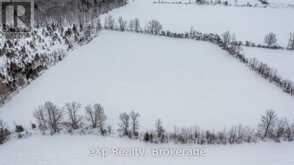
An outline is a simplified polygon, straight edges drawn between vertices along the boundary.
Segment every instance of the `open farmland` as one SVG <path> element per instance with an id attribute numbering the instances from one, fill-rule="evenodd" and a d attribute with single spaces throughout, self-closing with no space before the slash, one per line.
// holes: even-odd
<path id="1" fill-rule="evenodd" d="M 265 81 L 219 48 L 209 43 L 165 38 L 129 33 L 102 31 L 93 42 L 74 51 L 63 61 L 45 73 L 28 87 L 24 89 L 9 102 L 1 108 L 0 115 L 11 123 L 28 123 L 33 122 L 33 111 L 46 101 L 51 101 L 61 106 L 65 103 L 76 100 L 84 104 L 100 103 L 105 107 L 105 111 L 108 115 L 110 124 L 116 127 L 117 123 L 111 121 L 116 121 L 121 112 L 136 110 L 142 114 L 142 125 L 146 128 L 152 128 L 156 119 L 160 117 L 171 131 L 175 125 L 184 126 L 200 126 L 200 127 L 220 130 L 226 127 L 240 123 L 252 126 L 256 126 L 260 116 L 268 109 L 273 109 L 283 116 L 294 115 L 293 107 L 294 107 L 293 97 L 282 92 L 275 86 Z"/>

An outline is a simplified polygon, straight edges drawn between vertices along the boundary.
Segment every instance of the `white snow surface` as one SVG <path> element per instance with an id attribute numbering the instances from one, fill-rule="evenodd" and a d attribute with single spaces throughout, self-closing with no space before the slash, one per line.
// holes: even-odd
<path id="1" fill-rule="evenodd" d="M 200 126 L 201 128 L 218 130 L 230 127 L 234 124 L 242 124 L 256 127 L 261 115 L 268 109 L 273 109 L 281 116 L 288 116 L 292 121 L 294 102 L 292 97 L 284 93 L 277 87 L 261 78 L 218 47 L 209 43 L 189 40 L 173 39 L 148 35 L 141 35 L 133 33 L 121 32 L 102 31 L 97 38 L 90 43 L 71 52 L 69 56 L 46 72 L 27 87 L 19 92 L 12 100 L 0 108 L 0 117 L 9 123 L 24 124 L 29 124 L 34 121 L 32 113 L 35 109 L 46 101 L 51 101 L 60 106 L 69 101 L 77 101 L 83 104 L 101 103 L 104 107 L 108 118 L 108 123 L 116 127 L 118 122 L 118 117 L 120 113 L 134 110 L 141 113 L 141 129 L 154 129 L 154 121 L 158 118 L 162 119 L 165 127 L 172 130 L 174 126 Z"/>
<path id="2" fill-rule="evenodd" d="M 117 18 L 120 16 L 128 20 L 137 18 L 141 21 L 141 25 L 145 26 L 146 23 L 152 19 L 156 19 L 162 24 L 164 29 L 179 32 L 185 32 L 190 30 L 191 26 L 193 26 L 195 30 L 207 33 L 216 33 L 221 34 L 226 31 L 234 32 L 237 40 L 246 41 L 246 40 L 260 43 L 264 43 L 264 37 L 267 33 L 272 32 L 276 33 L 278 39 L 278 43 L 282 46 L 287 46 L 288 40 L 291 32 L 293 32 L 294 26 L 294 22 L 288 20 L 291 20 L 294 13 L 294 8 L 264 8 L 232 7 L 218 6 L 196 5 L 157 4 L 152 4 L 153 0 L 138 0 L 132 1 L 132 0 L 124 7 L 112 10 L 109 14 Z"/>
<path id="3" fill-rule="evenodd" d="M 206 165 L 214 165 L 216 164 L 225 165 L 294 165 L 294 159 L 293 155 L 294 151 L 294 143 L 271 143 L 249 144 L 218 146 L 214 145 L 210 146 L 185 146 L 170 144 L 162 145 L 146 144 L 141 142 L 124 139 L 113 138 L 109 137 L 106 138 L 94 136 L 79 136 L 59 135 L 57 136 L 35 136 L 24 139 L 12 141 L 0 146 L 0 164 L 3 165 L 80 165 L 95 165 L 99 164 L 108 165 L 139 165 L 137 164 L 147 165 L 151 164 L 158 165 L 180 165 L 178 164 L 193 165 L 197 164 Z M 193 148 L 197 151 L 199 148 L 202 152 L 201 156 L 190 157 L 176 156 L 156 157 L 151 155 L 153 150 L 162 148 L 169 149 L 176 149 L 180 150 L 184 148 Z M 97 155 L 91 153 L 97 148 L 105 149 L 106 153 L 104 157 Z M 129 152 L 135 148 L 146 153 L 142 156 L 133 156 Z M 113 150 L 126 151 L 124 155 L 130 155 L 132 156 L 119 156 L 111 151 Z"/>
<path id="4" fill-rule="evenodd" d="M 262 62 L 267 64 L 273 68 L 275 68 L 281 76 L 285 79 L 286 79 L 290 80 L 294 82 L 294 51 L 284 50 L 275 50 L 258 48 L 254 48 L 244 47 L 243 50 L 246 56 L 251 58 L 255 58 Z"/>

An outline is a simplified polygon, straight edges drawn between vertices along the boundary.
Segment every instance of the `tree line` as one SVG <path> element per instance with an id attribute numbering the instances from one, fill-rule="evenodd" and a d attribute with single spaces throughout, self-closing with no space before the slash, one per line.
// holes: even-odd
<path id="1" fill-rule="evenodd" d="M 267 0 L 259 0 L 255 2 L 245 1 L 239 0 L 235 0 L 234 2 L 227 0 L 154 0 L 153 3 L 156 4 L 164 4 L 189 5 L 210 5 L 214 6 L 219 5 L 224 6 L 243 7 L 263 8 L 267 8 L 268 7 L 273 8 L 277 8 L 277 6 L 276 4 L 272 4 Z M 282 6 L 291 8 L 294 6 L 288 5 Z"/>
<path id="2" fill-rule="evenodd" d="M 155 20 L 150 20 L 145 26 L 141 26 L 138 18 L 132 19 L 128 21 L 123 19 L 123 17 L 119 17 L 117 21 L 116 21 L 114 17 L 110 15 L 109 15 L 105 17 L 104 28 L 107 29 L 114 30 L 127 31 L 144 32 L 148 33 L 164 35 L 170 35 L 166 33 L 172 33 L 169 31 L 163 31 L 162 26 L 159 21 Z M 231 35 L 230 42 L 234 42 L 232 43 L 240 46 L 255 47 L 263 48 L 276 49 L 283 49 L 294 50 L 294 32 L 289 34 L 289 38 L 287 46 L 285 48 L 279 45 L 278 43 L 278 39 L 276 34 L 272 32 L 268 32 L 270 33 L 265 34 L 264 40 L 264 44 L 259 44 L 249 41 L 241 42 L 243 41 L 237 41 L 235 37 L 234 37 L 229 33 Z M 190 37 L 185 34 L 182 38 L 186 38 Z M 228 31 L 221 35 L 223 36 L 226 33 L 230 31 Z M 179 35 L 182 33 L 178 33 Z M 208 33 L 211 34 L 213 33 Z"/>
<path id="3" fill-rule="evenodd" d="M 35 0 L 34 11 L 35 23 L 37 26 L 41 25 L 45 25 L 49 23 L 56 22 L 62 25 L 75 24 L 86 24 L 97 17 L 99 15 L 106 13 L 111 10 L 125 5 L 128 3 L 128 0 L 62 0 L 64 1 L 56 0 Z"/>
<path id="4" fill-rule="evenodd" d="M 245 3 L 238 4 L 238 0 L 236 0 L 234 4 L 229 2 L 230 1 L 224 0 L 198 0 L 180 1 L 172 1 L 160 0 L 156 0 L 158 1 L 153 1 L 154 4 L 178 4 L 189 5 L 193 4 L 200 5 L 212 5 L 214 6 L 219 5 L 226 6 L 243 7 L 264 7 L 264 5 L 254 5 L 250 3 L 249 2 Z"/>
<path id="5" fill-rule="evenodd" d="M 54 135 L 59 133 L 82 134 L 96 134 L 101 136 L 114 135 L 118 135 L 118 137 L 125 137 L 142 141 L 148 143 L 168 143 L 170 142 L 182 144 L 229 144 L 252 143 L 269 140 L 274 142 L 289 141 L 293 141 L 294 135 L 294 123 L 285 118 L 278 117 L 277 113 L 272 110 L 267 110 L 261 117 L 258 125 L 254 128 L 247 126 L 239 125 L 220 131 L 205 130 L 198 127 L 175 127 L 174 131 L 169 131 L 164 128 L 162 120 L 159 118 L 155 120 L 154 128 L 151 128 L 146 131 L 140 131 L 141 126 L 140 121 L 142 117 L 140 113 L 133 111 L 119 114 L 117 121 L 117 128 L 115 132 L 111 125 L 107 125 L 107 116 L 102 105 L 97 103 L 92 105 L 88 105 L 84 107 L 78 102 L 68 102 L 62 108 L 51 102 L 46 102 L 42 105 L 41 105 L 34 111 L 33 116 L 36 122 L 31 124 L 31 128 L 27 131 L 22 125 L 16 125 L 14 130 L 10 130 L 4 122 L 0 119 L 0 144 L 2 144 L 8 140 L 14 133 L 20 138 L 35 130 L 39 130 L 44 135 Z"/>

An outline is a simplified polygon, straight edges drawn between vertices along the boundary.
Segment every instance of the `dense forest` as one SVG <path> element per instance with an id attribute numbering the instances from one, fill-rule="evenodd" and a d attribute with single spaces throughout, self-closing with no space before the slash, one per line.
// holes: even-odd
<path id="1" fill-rule="evenodd" d="M 94 18 L 101 14 L 105 13 L 113 9 L 127 4 L 127 0 L 61 0 L 63 1 L 57 0 L 36 0 L 35 3 L 35 13 L 34 13 L 36 25 L 45 24 L 49 22 L 70 23 L 70 24 L 77 23 L 84 23 L 90 21 Z"/>

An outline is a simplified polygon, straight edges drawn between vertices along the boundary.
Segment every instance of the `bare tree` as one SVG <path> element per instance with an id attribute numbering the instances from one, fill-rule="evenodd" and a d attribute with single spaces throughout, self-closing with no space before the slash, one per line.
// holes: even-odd
<path id="1" fill-rule="evenodd" d="M 61 128 L 60 128 L 63 118 L 63 111 L 54 104 L 55 103 L 50 102 L 46 102 L 43 107 L 43 109 L 46 113 L 47 111 L 47 123 L 50 130 L 52 134 L 59 132 Z"/>
<path id="2" fill-rule="evenodd" d="M 146 27 L 147 32 L 154 34 L 159 34 L 159 33 L 162 29 L 162 25 L 158 22 L 160 21 L 154 20 L 150 20 L 152 21 L 149 21 Z"/>
<path id="3" fill-rule="evenodd" d="M 231 43 L 233 39 L 233 38 L 230 32 L 228 31 L 224 32 L 221 36 L 222 36 L 222 40 L 224 44 L 224 47 L 227 48 Z"/>
<path id="4" fill-rule="evenodd" d="M 121 115 L 120 113 L 119 120 L 120 120 L 119 127 L 118 131 L 119 131 L 121 136 L 129 136 L 130 119 L 130 116 L 126 113 L 122 113 Z"/>
<path id="5" fill-rule="evenodd" d="M 118 20 L 119 26 L 120 31 L 125 31 L 125 29 L 126 31 L 127 21 L 123 20 L 124 19 L 120 16 Z"/>
<path id="6" fill-rule="evenodd" d="M 79 113 L 80 107 L 81 109 L 81 104 L 80 104 L 76 102 L 72 102 L 70 103 L 66 103 L 64 108 L 65 108 L 66 111 L 68 115 L 69 121 L 69 123 L 72 129 L 76 129 L 80 128 L 82 119 L 82 117 Z"/>
<path id="7" fill-rule="evenodd" d="M 91 127 L 94 128 L 99 128 L 101 134 L 104 134 L 105 132 L 105 127 L 104 129 L 106 119 L 106 115 L 105 115 L 103 107 L 99 104 L 94 104 L 93 107 L 90 105 L 86 106 L 86 112 L 88 120 L 91 122 Z"/>
<path id="8" fill-rule="evenodd" d="M 86 112 L 86 117 L 88 121 L 90 121 L 92 129 L 93 128 L 97 128 L 97 121 L 95 115 L 95 111 L 94 113 L 93 109 L 91 105 L 87 105 L 85 108 Z"/>
<path id="9" fill-rule="evenodd" d="M 94 103 L 93 108 L 95 112 L 95 116 L 97 123 L 97 127 L 100 131 L 100 132 L 103 136 L 106 132 L 105 127 L 106 116 L 104 112 L 104 108 L 99 104 L 95 104 Z"/>
<path id="10" fill-rule="evenodd" d="M 237 137 L 237 128 L 238 127 L 234 126 L 229 130 L 228 135 L 228 140 L 230 144 L 232 144 L 236 143 Z"/>
<path id="11" fill-rule="evenodd" d="M 47 121 L 46 118 L 45 111 L 44 111 L 42 106 L 39 106 L 38 109 L 36 109 L 33 115 L 35 119 L 36 119 L 38 124 L 38 128 L 39 128 L 41 132 L 46 133 L 44 132 L 48 129 L 47 125 Z"/>
<path id="12" fill-rule="evenodd" d="M 242 132 L 238 133 L 239 135 L 241 134 L 243 135 L 242 138 L 243 136 L 242 141 L 248 142 L 246 143 L 255 142 L 257 140 L 256 137 L 256 133 L 255 129 L 252 128 L 248 126 L 244 126 L 246 127 L 242 127 Z"/>
<path id="13" fill-rule="evenodd" d="M 259 125 L 259 130 L 262 135 L 262 138 L 270 137 L 273 136 L 274 127 L 275 127 L 277 119 L 277 117 L 276 113 L 272 110 L 267 110 L 265 114 L 261 118 L 261 123 Z"/>
<path id="14" fill-rule="evenodd" d="M 285 134 L 286 135 L 284 135 L 286 140 L 289 141 L 293 141 L 294 135 L 294 122 L 293 124 L 289 124 L 291 123 L 287 120 L 286 122 L 286 126 L 284 127 L 286 127 Z"/>
<path id="15" fill-rule="evenodd" d="M 287 125 L 288 127 L 289 123 L 287 119 L 288 118 L 283 118 L 285 119 L 278 119 L 277 122 L 275 130 L 275 133 L 274 131 L 276 138 L 276 140 L 278 140 L 286 135 Z"/>
<path id="16" fill-rule="evenodd" d="M 132 135 L 137 137 L 139 133 L 138 132 L 139 126 L 139 122 L 138 118 L 140 117 L 140 114 L 136 112 L 132 111 L 129 116 L 130 116 L 131 122 L 131 127 Z"/>
<path id="17" fill-rule="evenodd" d="M 290 37 L 288 43 L 287 49 L 292 50 L 294 50 L 294 33 L 290 33 Z"/>
<path id="18" fill-rule="evenodd" d="M 49 128 L 51 133 L 52 134 L 56 133 L 60 131 L 63 118 L 63 111 L 54 104 L 55 103 L 49 102 L 45 102 L 45 104 L 41 106 L 34 112 L 34 116 L 37 120 L 39 126 L 39 130 L 44 131 Z"/>
<path id="19" fill-rule="evenodd" d="M 105 29 L 109 29 L 113 30 L 115 26 L 115 22 L 114 18 L 110 15 L 106 17 L 105 18 L 104 27 Z"/>
<path id="20" fill-rule="evenodd" d="M 163 127 L 161 119 L 157 119 L 155 122 L 155 126 L 157 135 L 158 137 L 162 137 L 164 135 L 165 131 Z"/>
<path id="21" fill-rule="evenodd" d="M 96 23 L 96 32 L 100 31 L 102 29 L 101 20 L 98 16 Z"/>
<path id="22" fill-rule="evenodd" d="M 141 30 L 141 28 L 140 23 L 138 18 L 135 18 L 134 21 L 134 31 L 136 32 L 140 32 Z"/>
<path id="23" fill-rule="evenodd" d="M 9 131 L 5 122 L 0 119 L 0 144 L 2 144 L 7 140 L 9 135 L 10 135 L 10 131 Z"/>
<path id="24" fill-rule="evenodd" d="M 271 32 L 267 34 L 264 39 L 265 44 L 267 44 L 267 46 L 271 47 L 276 45 L 277 41 L 276 34 L 275 34 Z"/>
<path id="25" fill-rule="evenodd" d="M 131 31 L 135 31 L 134 28 L 135 30 L 135 25 L 134 20 L 130 20 L 129 25 L 129 30 Z"/>
<path id="26" fill-rule="evenodd" d="M 135 20 L 130 20 L 129 25 L 129 29 L 130 31 L 134 31 L 138 33 L 139 31 L 140 33 L 141 29 L 140 23 L 138 18 L 133 19 Z"/>

